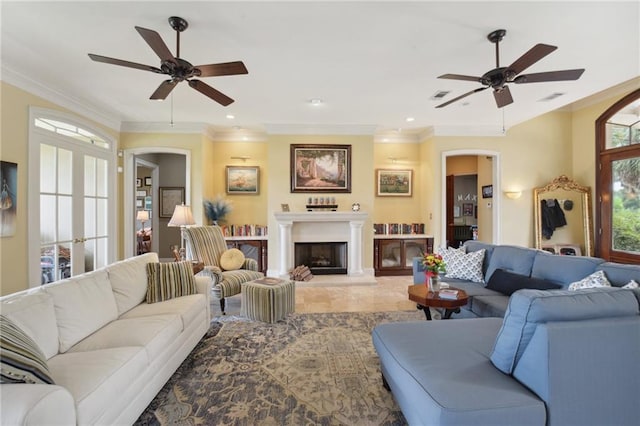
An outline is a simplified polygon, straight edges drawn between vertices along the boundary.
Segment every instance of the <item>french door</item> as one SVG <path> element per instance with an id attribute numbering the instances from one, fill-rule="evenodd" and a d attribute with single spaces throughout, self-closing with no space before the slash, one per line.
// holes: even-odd
<path id="1" fill-rule="evenodd" d="M 113 259 L 114 229 L 112 209 L 115 202 L 113 173 L 109 173 L 115 162 L 110 143 L 84 128 L 60 119 L 35 116 L 32 120 L 30 139 L 30 183 L 29 187 L 30 215 L 29 240 L 30 264 L 30 286 L 42 284 L 94 270 L 106 265 Z"/>

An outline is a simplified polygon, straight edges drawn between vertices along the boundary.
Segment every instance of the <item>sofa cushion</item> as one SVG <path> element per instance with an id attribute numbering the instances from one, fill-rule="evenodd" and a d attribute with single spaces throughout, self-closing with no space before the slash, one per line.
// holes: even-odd
<path id="1" fill-rule="evenodd" d="M 517 292 L 511 296 L 505 317 L 500 331 L 496 339 L 491 357 L 492 364 L 505 373 L 511 374 L 522 354 L 526 348 L 538 324 L 554 321 L 567 321 L 639 315 L 640 309 L 632 290 L 604 288 L 593 288 L 583 290 L 578 292 L 566 290 L 545 291 L 524 289 Z"/>
<path id="2" fill-rule="evenodd" d="M 239 269 L 243 266 L 245 258 L 244 253 L 240 250 L 236 248 L 231 248 L 222 253 L 220 260 L 220 267 L 224 270 L 235 270 Z"/>
<path id="3" fill-rule="evenodd" d="M 485 295 L 483 296 L 477 296 L 473 297 L 472 301 L 471 311 L 479 317 L 497 317 L 501 318 L 505 316 L 509 301 L 509 297 L 502 295 L 489 296 Z"/>
<path id="4" fill-rule="evenodd" d="M 77 409 L 77 424 L 81 425 L 98 424 L 101 417 L 110 407 L 108 402 L 112 400 L 114 395 L 119 395 L 128 387 L 148 368 L 149 362 L 145 349 L 141 346 L 103 349 L 87 352 L 70 352 L 57 355 L 49 360 L 50 371 L 57 384 L 64 387 L 73 395 Z"/>
<path id="5" fill-rule="evenodd" d="M 146 299 L 147 303 L 155 303 L 179 297 L 197 293 L 192 265 L 190 261 L 185 261 L 181 262 L 157 263 L 151 263 L 147 264 L 147 294 Z"/>
<path id="6" fill-rule="evenodd" d="M 475 282 L 484 282 L 482 267 L 485 251 L 481 250 L 469 253 L 466 253 L 462 250 L 443 250 L 440 254 L 445 262 L 446 266 L 446 271 L 445 278 L 453 278 L 472 281 Z"/>
<path id="7" fill-rule="evenodd" d="M 59 349 L 58 332 L 53 301 L 50 295 L 40 289 L 34 291 L 22 292 L 3 300 L 2 305 L 2 314 L 9 318 L 33 340 L 43 352 L 44 356 L 48 359 L 57 354 Z"/>
<path id="8" fill-rule="evenodd" d="M 546 280 L 534 278 L 509 272 L 502 269 L 497 269 L 493 274 L 489 280 L 486 287 L 488 288 L 509 296 L 516 291 L 524 288 L 544 290 L 557 289 L 561 288 L 561 285 Z"/>
<path id="9" fill-rule="evenodd" d="M 488 281 L 495 270 L 500 269 L 506 270 L 521 275 L 530 276 L 534 259 L 538 251 L 534 249 L 514 246 L 501 245 L 495 247 L 492 253 L 486 273 L 484 281 Z"/>
<path id="10" fill-rule="evenodd" d="M 11 320 L 3 315 L 0 315 L 0 383 L 11 383 L 54 384 L 54 380 L 51 377 L 45 356 L 35 342 Z"/>
<path id="11" fill-rule="evenodd" d="M 634 280 L 640 283 L 640 265 L 622 264 L 610 262 L 604 262 L 597 266 L 596 270 L 603 270 L 612 286 L 619 287 L 626 285 L 629 281 Z"/>
<path id="12" fill-rule="evenodd" d="M 117 306 L 119 316 L 136 306 L 145 301 L 147 289 L 147 269 L 146 265 L 149 263 L 158 262 L 158 257 L 157 253 L 147 253 L 110 264 L 106 268 L 113 291 Z"/>
<path id="13" fill-rule="evenodd" d="M 185 329 L 204 312 L 206 315 L 207 309 L 206 303 L 207 299 L 203 294 L 196 294 L 172 299 L 154 304 L 141 304 L 124 314 L 120 319 L 147 317 L 158 315 L 179 315 L 182 320 L 183 325 L 182 330 Z"/>
<path id="14" fill-rule="evenodd" d="M 45 287 L 45 291 L 52 296 L 57 321 L 59 340 L 59 352 L 64 353 L 72 346 L 111 321 L 117 318 L 118 310 L 106 270 L 102 269 L 81 275 L 51 284 Z"/>
<path id="15" fill-rule="evenodd" d="M 599 270 L 588 276 L 578 281 L 572 283 L 568 286 L 568 290 L 579 290 L 588 288 L 607 287 L 612 287 L 606 276 L 603 270 Z"/>
<path id="16" fill-rule="evenodd" d="M 534 258 L 531 276 L 537 278 L 552 281 L 561 284 L 565 288 L 571 283 L 579 280 L 589 275 L 595 271 L 598 266 L 605 261 L 599 258 L 579 256 L 564 256 L 554 255 L 543 251 L 539 251 Z"/>

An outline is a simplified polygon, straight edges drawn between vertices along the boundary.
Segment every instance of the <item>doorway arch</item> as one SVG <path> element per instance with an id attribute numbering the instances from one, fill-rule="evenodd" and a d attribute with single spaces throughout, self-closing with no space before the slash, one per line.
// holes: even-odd
<path id="1" fill-rule="evenodd" d="M 135 156 L 150 154 L 176 154 L 185 156 L 185 204 L 191 205 L 191 151 L 186 149 L 166 147 L 140 147 L 123 150 L 124 162 L 123 184 L 124 188 L 123 194 L 124 198 L 123 202 L 124 210 L 123 216 L 124 224 L 123 228 L 124 232 L 124 259 L 135 255 L 134 249 L 135 245 L 134 237 L 135 235 L 135 212 L 136 168 Z"/>
<path id="2" fill-rule="evenodd" d="M 447 219 L 446 211 L 447 193 L 446 187 L 447 167 L 447 159 L 450 157 L 470 155 L 483 156 L 487 156 L 492 158 L 492 181 L 494 197 L 492 199 L 492 239 L 491 243 L 495 244 L 499 244 L 501 239 L 499 215 L 500 209 L 500 196 L 501 192 L 500 183 L 500 153 L 496 151 L 477 149 L 463 149 L 457 150 L 443 151 L 441 155 L 441 204 L 440 247 L 446 247 L 446 241 Z"/>

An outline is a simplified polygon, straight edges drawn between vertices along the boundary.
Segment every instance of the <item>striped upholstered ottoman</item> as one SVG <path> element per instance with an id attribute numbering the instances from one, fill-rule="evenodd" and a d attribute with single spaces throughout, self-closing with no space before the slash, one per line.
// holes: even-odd
<path id="1" fill-rule="evenodd" d="M 273 323 L 282 319 L 287 315 L 295 311 L 295 281 L 285 280 L 277 278 L 266 277 L 243 283 L 241 291 L 242 296 L 241 309 L 241 315 L 251 319 L 256 320 Z"/>

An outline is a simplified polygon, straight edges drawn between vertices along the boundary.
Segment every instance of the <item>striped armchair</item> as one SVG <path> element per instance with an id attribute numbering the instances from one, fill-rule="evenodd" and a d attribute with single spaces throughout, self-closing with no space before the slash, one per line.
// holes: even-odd
<path id="1" fill-rule="evenodd" d="M 205 269 L 198 274 L 210 276 L 213 282 L 212 289 L 213 296 L 219 298 L 222 314 L 225 315 L 225 298 L 233 296 L 241 293 L 241 285 L 246 282 L 265 277 L 262 273 L 258 271 L 258 262 L 254 259 L 246 258 L 240 270 L 222 271 L 219 260 L 223 252 L 228 250 L 220 226 L 213 226 L 193 226 L 184 228 L 187 258 L 203 262 Z"/>

